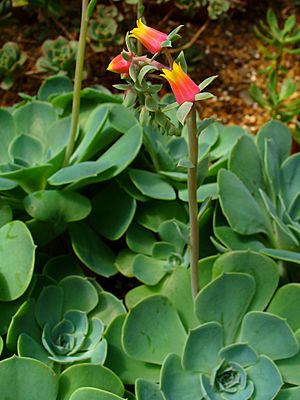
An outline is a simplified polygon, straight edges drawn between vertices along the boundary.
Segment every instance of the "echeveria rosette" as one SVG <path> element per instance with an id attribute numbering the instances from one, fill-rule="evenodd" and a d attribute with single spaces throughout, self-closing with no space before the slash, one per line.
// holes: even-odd
<path id="1" fill-rule="evenodd" d="M 185 322 L 176 302 L 176 288 L 172 287 L 173 293 L 171 297 L 165 288 L 161 295 L 147 289 L 134 289 L 135 297 L 131 294 L 131 301 L 134 300 L 133 307 L 125 319 L 123 330 L 124 336 L 123 343 L 125 351 L 135 359 L 162 365 L 160 387 L 141 379 L 137 384 L 137 400 L 148 400 L 154 392 L 158 399 L 175 400 L 183 399 L 228 400 L 270 400 L 287 394 L 298 393 L 300 382 L 299 331 L 300 322 L 294 305 L 291 311 L 291 304 L 299 304 L 300 284 L 285 285 L 274 294 L 279 276 L 273 262 L 253 252 L 258 261 L 264 262 L 260 266 L 274 278 L 272 285 L 264 288 L 261 271 L 252 275 L 243 272 L 243 265 L 238 266 L 233 260 L 224 255 L 224 273 L 201 289 L 195 301 L 195 311 L 198 323 Z M 144 339 L 145 325 L 156 327 L 147 331 L 148 337 Z M 156 314 L 163 316 L 164 323 L 156 320 Z M 230 273 L 229 260 L 233 267 Z M 142 316 L 147 309 L 147 317 Z M 172 341 L 168 332 L 172 332 Z M 237 258 L 242 261 L 239 253 Z M 160 344 L 159 351 L 155 348 Z"/>
<path id="2" fill-rule="evenodd" d="M 116 265 L 120 272 L 129 277 L 135 277 L 143 283 L 153 286 L 157 284 L 167 275 L 171 273 L 179 266 L 187 268 L 189 264 L 188 259 L 188 228 L 186 224 L 174 218 L 163 222 L 159 225 L 157 233 L 160 240 L 148 229 L 136 223 L 132 223 L 126 234 L 126 240 L 129 249 L 122 250 L 119 254 L 116 260 Z"/>
<path id="3" fill-rule="evenodd" d="M 49 285 L 43 288 L 36 300 L 31 298 L 22 305 L 14 316 L 9 328 L 7 338 L 7 347 L 12 351 L 17 347 L 19 356 L 35 358 L 52 367 L 56 364 L 68 365 L 80 362 L 89 362 L 97 364 L 103 364 L 106 358 L 107 346 L 106 340 L 103 339 L 104 323 L 100 317 L 102 304 L 100 302 L 102 294 L 94 283 L 88 279 L 81 276 L 70 275 L 62 279 L 56 284 Z M 102 297 L 103 301 L 110 303 L 110 299 Z"/>

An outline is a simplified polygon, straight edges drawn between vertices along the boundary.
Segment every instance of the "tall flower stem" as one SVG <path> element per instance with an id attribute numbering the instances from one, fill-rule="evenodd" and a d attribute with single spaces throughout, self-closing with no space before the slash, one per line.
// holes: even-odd
<path id="1" fill-rule="evenodd" d="M 188 192 L 189 208 L 190 230 L 190 259 L 191 277 L 192 293 L 195 298 L 198 292 L 198 270 L 199 248 L 199 236 L 198 215 L 197 192 L 197 174 L 198 152 L 198 137 L 196 119 L 196 108 L 194 104 L 186 119 L 188 131 L 188 137 L 189 159 L 193 165 L 188 170 Z"/>
<path id="2" fill-rule="evenodd" d="M 144 9 L 143 4 L 143 0 L 138 0 L 137 5 L 137 18 L 138 20 L 143 17 L 143 13 Z M 143 49 L 142 45 L 140 41 L 138 41 L 137 44 L 137 53 L 138 55 L 142 55 L 143 51 Z"/>
<path id="3" fill-rule="evenodd" d="M 74 147 L 78 125 L 80 106 L 80 93 L 81 89 L 83 72 L 85 51 L 86 43 L 87 30 L 88 26 L 88 17 L 87 12 L 89 0 L 82 0 L 82 8 L 81 23 L 79 41 L 75 72 L 74 87 L 73 101 L 72 108 L 72 112 L 71 131 L 69 140 L 66 151 L 64 163 L 65 166 L 68 165 L 71 156 L 73 152 Z"/>

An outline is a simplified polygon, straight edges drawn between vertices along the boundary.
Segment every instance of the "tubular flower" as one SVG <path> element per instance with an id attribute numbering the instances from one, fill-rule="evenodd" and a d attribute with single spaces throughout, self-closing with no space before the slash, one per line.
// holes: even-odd
<path id="1" fill-rule="evenodd" d="M 120 54 L 114 58 L 113 59 L 110 63 L 107 68 L 109 71 L 121 74 L 127 74 L 129 73 L 129 69 L 131 62 L 124 59 L 122 55 L 123 54 Z"/>
<path id="2" fill-rule="evenodd" d="M 192 102 L 195 100 L 195 95 L 199 93 L 200 91 L 199 87 L 196 84 L 182 69 L 180 65 L 173 61 L 173 68 L 171 71 L 166 69 L 162 69 L 163 73 L 165 73 L 160 75 L 167 79 L 175 96 L 176 100 L 180 105 L 187 101 Z"/>
<path id="3" fill-rule="evenodd" d="M 130 31 L 130 37 L 133 37 L 140 41 L 144 47 L 148 49 L 152 54 L 154 54 L 161 50 L 161 44 L 168 39 L 168 35 L 153 28 L 147 26 L 139 19 L 137 22 L 137 27 Z"/>

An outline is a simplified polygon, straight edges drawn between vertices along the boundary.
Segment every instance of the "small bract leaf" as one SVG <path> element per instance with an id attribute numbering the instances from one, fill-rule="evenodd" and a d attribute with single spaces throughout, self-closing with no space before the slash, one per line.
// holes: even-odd
<path id="1" fill-rule="evenodd" d="M 193 103 L 187 101 L 180 105 L 176 113 L 176 116 L 179 122 L 183 125 L 184 125 L 185 120 L 187 117 L 193 106 Z"/>

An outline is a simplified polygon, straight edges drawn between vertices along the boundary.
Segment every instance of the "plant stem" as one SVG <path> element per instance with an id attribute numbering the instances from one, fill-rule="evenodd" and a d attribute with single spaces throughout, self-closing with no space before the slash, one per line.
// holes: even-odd
<path id="1" fill-rule="evenodd" d="M 85 49 L 86 45 L 86 41 L 88 22 L 87 10 L 89 1 L 87 0 L 82 0 L 82 11 L 80 32 L 76 65 L 75 71 L 74 88 L 72 111 L 71 131 L 69 140 L 65 155 L 64 166 L 68 165 L 71 156 L 74 148 L 77 130 L 78 130 L 78 125 L 80 106 L 80 96 L 84 63 Z"/>
<path id="2" fill-rule="evenodd" d="M 137 5 L 137 18 L 138 20 L 143 17 L 143 0 L 138 0 Z M 142 55 L 143 53 L 143 49 L 142 45 L 140 41 L 137 41 L 137 53 L 138 55 Z"/>
<path id="3" fill-rule="evenodd" d="M 188 190 L 189 208 L 190 230 L 190 259 L 191 277 L 192 293 L 194 297 L 198 294 L 198 270 L 199 248 L 199 236 L 198 215 L 197 192 L 197 174 L 198 152 L 198 138 L 196 120 L 196 108 L 194 104 L 191 110 L 187 117 L 188 138 L 189 158 L 194 167 L 188 168 Z"/>

